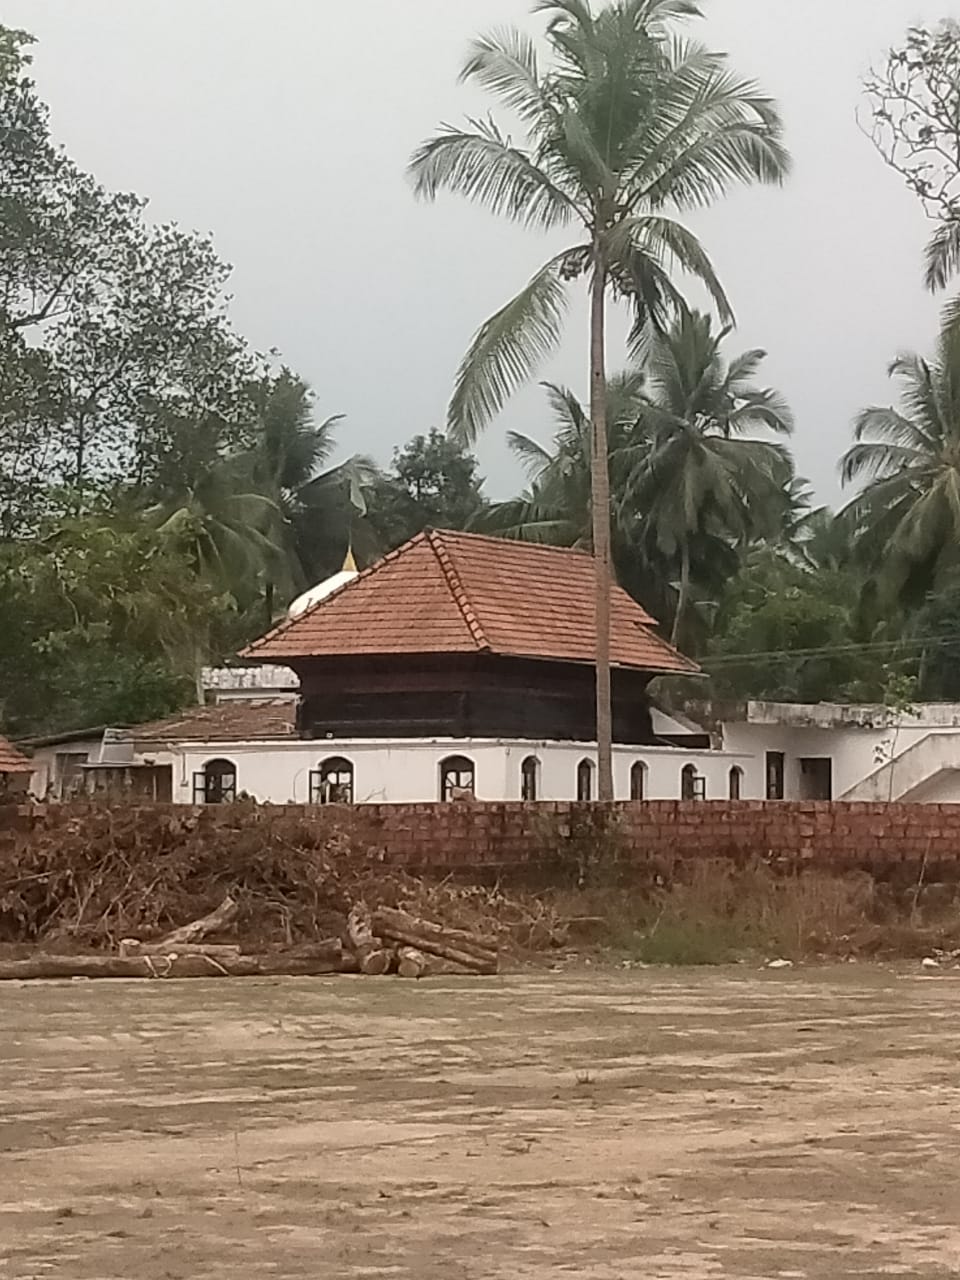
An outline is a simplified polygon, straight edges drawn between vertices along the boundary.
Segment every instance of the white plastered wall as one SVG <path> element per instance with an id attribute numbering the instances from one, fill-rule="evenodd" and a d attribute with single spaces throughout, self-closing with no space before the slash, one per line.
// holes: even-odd
<path id="1" fill-rule="evenodd" d="M 875 728 L 840 725 L 829 727 L 729 723 L 723 726 L 723 742 L 725 750 L 747 756 L 750 794 L 764 798 L 766 756 L 767 752 L 782 752 L 785 757 L 785 800 L 797 800 L 803 797 L 800 760 L 808 758 L 827 758 L 833 761 L 833 799 L 840 800 L 883 767 L 888 760 L 901 758 L 920 742 L 932 735 L 958 735 L 957 727 L 932 723 L 911 723 Z M 946 772 L 906 796 L 912 802 L 960 802 L 960 772 Z M 902 772 L 894 776 L 894 800 L 913 782 L 905 765 Z M 861 798 L 890 799 L 889 790 L 884 786 L 882 794 Z M 955 765 L 960 770 L 959 752 Z"/>
<path id="2" fill-rule="evenodd" d="M 212 759 L 229 759 L 236 765 L 238 793 L 247 793 L 259 801 L 277 804 L 303 803 L 309 800 L 310 775 L 326 758 L 343 757 L 353 762 L 355 799 L 359 803 L 427 803 L 439 800 L 441 761 L 451 756 L 466 756 L 474 763 L 477 799 L 488 801 L 513 801 L 521 799 L 521 765 L 529 755 L 538 760 L 538 800 L 569 801 L 577 798 L 577 768 L 582 759 L 596 760 L 596 746 L 566 743 L 412 740 L 377 742 L 355 740 L 248 744 L 186 744 L 174 750 L 148 753 L 157 764 L 172 764 L 174 801 L 192 804 L 194 776 Z M 630 799 L 631 768 L 638 762 L 645 766 L 645 799 L 680 799 L 682 770 L 691 763 L 705 780 L 708 799 L 728 799 L 731 768 L 743 770 L 742 799 L 760 798 L 760 791 L 749 789 L 746 780 L 752 762 L 736 754 L 666 748 L 616 748 L 614 762 L 616 798 Z"/>

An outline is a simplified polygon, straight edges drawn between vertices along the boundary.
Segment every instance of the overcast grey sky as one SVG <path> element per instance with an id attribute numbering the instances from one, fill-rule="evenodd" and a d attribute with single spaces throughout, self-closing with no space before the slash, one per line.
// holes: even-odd
<path id="1" fill-rule="evenodd" d="M 153 216 L 213 233 L 221 254 L 233 263 L 236 323 L 255 347 L 277 349 L 316 389 L 320 413 L 346 413 L 341 448 L 388 459 L 393 446 L 434 424 L 441 425 L 456 365 L 477 325 L 521 285 L 546 255 L 543 241 L 452 198 L 433 208 L 416 204 L 403 177 L 408 154 L 433 127 L 479 105 L 454 82 L 466 41 L 473 32 L 506 22 L 528 23 L 526 0 L 21 0 L 4 0 L 2 20 L 37 35 L 35 76 L 53 111 L 53 128 L 76 160 L 108 185 L 150 197 Z M 855 124 L 861 73 L 917 18 L 960 17 L 960 0 L 706 0 L 707 20 L 694 28 L 782 102 L 797 171 L 786 190 L 741 192 L 695 220 L 736 308 L 740 328 L 732 343 L 768 349 L 767 381 L 787 394 L 798 416 L 796 457 L 826 499 L 836 499 L 836 467 L 854 412 L 868 402 L 891 400 L 885 366 L 901 347 L 928 348 L 935 334 L 938 305 L 921 288 L 921 252 L 929 229 L 916 202 L 878 158 Z M 519 488 L 521 477 L 502 443 L 505 425 L 550 439 L 541 392 L 531 389 L 490 430 L 480 452 L 495 498 Z M 586 392 L 584 309 L 574 312 L 562 355 L 543 373 Z"/>

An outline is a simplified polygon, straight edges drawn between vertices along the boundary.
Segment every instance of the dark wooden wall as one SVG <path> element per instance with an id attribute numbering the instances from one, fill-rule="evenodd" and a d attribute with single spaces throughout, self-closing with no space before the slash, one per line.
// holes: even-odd
<path id="1" fill-rule="evenodd" d="M 517 738 L 535 740 L 590 741 L 596 738 L 594 670 L 586 665 L 539 662 L 482 655 L 471 657 L 442 655 L 435 658 L 370 658 L 301 660 L 295 664 L 303 686 L 299 729 L 308 738 L 440 737 Z M 650 677 L 642 672 L 614 671 L 614 737 L 618 743 L 649 746 L 654 743 L 647 692 Z"/>

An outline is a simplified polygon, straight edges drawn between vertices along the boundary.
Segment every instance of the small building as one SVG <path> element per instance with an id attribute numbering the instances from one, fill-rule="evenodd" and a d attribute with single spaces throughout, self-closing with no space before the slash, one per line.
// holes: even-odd
<path id="1" fill-rule="evenodd" d="M 26 793 L 33 770 L 33 765 L 24 755 L 5 738 L 0 735 L 0 800 Z"/>
<path id="2" fill-rule="evenodd" d="M 960 704 L 920 704 L 902 712 L 883 705 L 822 704 L 808 705 L 752 701 L 735 707 L 690 706 L 691 714 L 714 726 L 719 747 L 748 758 L 745 782 L 749 792 L 770 800 L 900 801 L 914 803 L 960 803 Z"/>

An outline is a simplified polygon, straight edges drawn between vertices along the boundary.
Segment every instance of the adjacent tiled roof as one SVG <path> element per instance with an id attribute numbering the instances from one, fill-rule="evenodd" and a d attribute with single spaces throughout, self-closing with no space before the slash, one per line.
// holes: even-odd
<path id="1" fill-rule="evenodd" d="M 438 654 L 480 652 L 544 660 L 592 663 L 595 657 L 594 564 L 587 553 L 463 533 L 429 531 L 412 540 L 294 621 L 286 622 L 244 651 L 243 657 L 270 662 L 343 655 Z M 612 597 L 612 660 L 615 665 L 654 672 L 694 673 L 699 669 L 654 632 L 655 621 L 621 588 L 614 587 Z"/>
<path id="2" fill-rule="evenodd" d="M 23 755 L 5 738 L 0 735 L 0 774 L 27 773 L 33 773 L 33 764 Z"/>
<path id="3" fill-rule="evenodd" d="M 137 726 L 126 731 L 125 737 L 139 744 L 155 743 L 159 744 L 191 741 L 206 742 L 232 741 L 237 742 L 273 740 L 296 737 L 295 723 L 296 707 L 294 701 L 271 701 L 231 702 L 209 706 L 191 708 L 167 719 Z"/>

